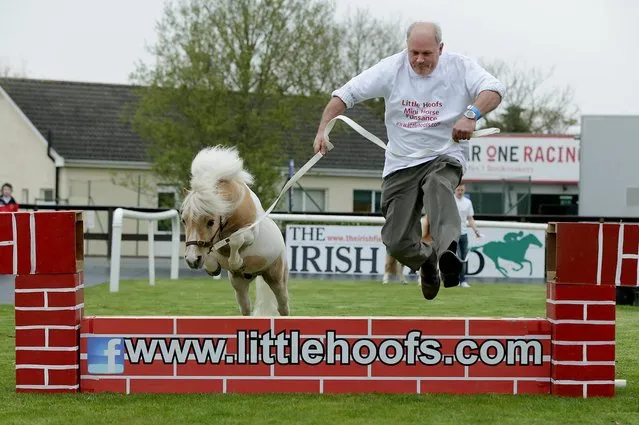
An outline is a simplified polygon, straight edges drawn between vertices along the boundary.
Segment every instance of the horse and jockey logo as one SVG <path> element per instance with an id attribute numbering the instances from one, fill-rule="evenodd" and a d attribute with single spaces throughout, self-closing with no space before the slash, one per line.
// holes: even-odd
<path id="1" fill-rule="evenodd" d="M 516 272 L 522 270 L 525 264 L 528 264 L 530 269 L 529 275 L 533 275 L 532 262 L 525 257 L 530 244 L 542 248 L 542 244 L 534 234 L 530 233 L 524 236 L 524 231 L 512 232 L 505 234 L 502 241 L 492 241 L 480 246 L 473 247 L 469 250 L 478 254 L 481 261 L 480 249 L 483 254 L 483 256 L 489 258 L 494 264 L 497 270 L 505 277 L 509 277 L 508 271 L 499 263 L 500 259 L 512 262 L 520 267 L 512 269 Z"/>

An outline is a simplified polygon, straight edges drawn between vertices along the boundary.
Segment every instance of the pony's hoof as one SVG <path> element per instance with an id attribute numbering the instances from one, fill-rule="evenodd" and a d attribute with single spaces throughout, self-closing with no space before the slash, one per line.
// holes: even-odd
<path id="1" fill-rule="evenodd" d="M 207 269 L 207 274 L 214 277 L 219 276 L 221 273 L 221 265 L 218 265 L 218 267 L 215 271 L 211 272 L 210 273 Z"/>

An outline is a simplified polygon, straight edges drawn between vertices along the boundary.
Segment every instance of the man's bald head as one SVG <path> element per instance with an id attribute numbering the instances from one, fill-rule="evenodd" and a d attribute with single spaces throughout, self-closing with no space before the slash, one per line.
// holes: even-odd
<path id="1" fill-rule="evenodd" d="M 413 23 L 409 26 L 407 30 L 406 36 L 407 42 L 411 37 L 411 35 L 422 37 L 426 37 L 430 36 L 435 38 L 435 42 L 439 45 L 442 41 L 442 33 L 441 29 L 439 25 L 435 23 L 429 22 L 418 21 Z"/>
<path id="2" fill-rule="evenodd" d="M 407 49 L 410 63 L 413 70 L 419 75 L 425 77 L 432 73 L 437 66 L 439 58 L 442 52 L 443 48 L 441 29 L 437 24 L 429 22 L 415 22 L 408 27 L 407 34 Z"/>

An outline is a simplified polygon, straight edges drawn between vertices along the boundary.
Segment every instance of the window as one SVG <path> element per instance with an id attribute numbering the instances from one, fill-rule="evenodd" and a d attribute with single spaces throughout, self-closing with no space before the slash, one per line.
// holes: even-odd
<path id="1" fill-rule="evenodd" d="M 532 208 L 531 209 L 532 214 L 555 215 L 578 215 L 578 195 L 558 195 L 534 194 L 531 197 Z"/>
<path id="2" fill-rule="evenodd" d="M 322 189 L 292 188 L 292 205 L 291 212 L 322 212 L 326 210 L 326 190 Z M 288 211 L 289 209 L 289 196 L 287 192 L 281 197 L 279 210 Z"/>
<path id="3" fill-rule="evenodd" d="M 171 186 L 159 186 L 158 189 L 158 208 L 166 209 L 170 209 L 177 208 L 179 202 L 176 188 Z M 166 219 L 157 221 L 157 232 L 171 232 L 171 219 Z"/>
<path id="4" fill-rule="evenodd" d="M 54 200 L 54 190 L 52 189 L 44 189 L 44 188 L 40 190 L 40 194 L 43 201 L 48 202 L 53 202 Z"/>
<path id="5" fill-rule="evenodd" d="M 36 204 L 49 205 L 55 204 L 55 202 L 54 189 L 48 188 L 41 188 L 39 192 L 39 197 L 34 200 Z"/>
<path id="6" fill-rule="evenodd" d="M 353 212 L 371 213 L 372 212 L 374 213 L 381 212 L 381 191 L 361 190 L 354 190 L 353 195 Z"/>
<path id="7" fill-rule="evenodd" d="M 29 202 L 29 190 L 25 188 L 26 189 L 22 189 L 21 202 L 22 203 L 28 204 Z"/>
<path id="8" fill-rule="evenodd" d="M 503 197 L 502 193 L 479 192 L 469 193 L 469 197 L 472 201 L 475 215 L 486 214 L 504 214 Z"/>
<path id="9" fill-rule="evenodd" d="M 529 215 L 530 213 L 530 209 L 531 201 L 530 197 L 528 193 L 518 193 L 517 196 L 518 201 L 517 206 L 517 214 L 520 215 Z"/>

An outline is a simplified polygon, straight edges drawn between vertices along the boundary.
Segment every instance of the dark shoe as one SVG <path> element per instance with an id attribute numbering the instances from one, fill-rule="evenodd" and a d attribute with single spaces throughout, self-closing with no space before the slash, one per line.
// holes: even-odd
<path id="1" fill-rule="evenodd" d="M 440 280 L 437 268 L 436 253 L 433 253 L 430 258 L 425 261 L 420 268 L 420 284 L 423 295 L 425 299 L 430 300 L 434 299 L 437 295 L 440 287 Z"/>
<path id="2" fill-rule="evenodd" d="M 459 276 L 462 270 L 463 264 L 462 260 L 453 252 L 447 249 L 439 258 L 439 269 L 446 288 L 458 286 L 459 284 Z"/>

